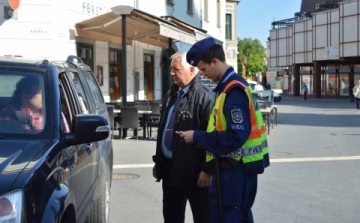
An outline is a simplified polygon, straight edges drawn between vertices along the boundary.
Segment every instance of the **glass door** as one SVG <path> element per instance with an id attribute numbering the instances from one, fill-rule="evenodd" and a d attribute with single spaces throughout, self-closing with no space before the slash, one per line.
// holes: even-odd
<path id="1" fill-rule="evenodd" d="M 154 98 L 154 64 L 153 59 L 154 61 L 154 56 L 150 54 L 144 54 L 144 94 L 145 92 L 144 99 L 147 100 L 153 100 Z"/>
<path id="2" fill-rule="evenodd" d="M 110 88 L 109 90 L 110 96 L 110 100 L 112 101 L 119 102 L 121 98 L 121 51 L 116 49 L 110 49 L 109 52 L 109 83 Z"/>
<path id="3" fill-rule="evenodd" d="M 335 73 L 331 73 L 326 75 L 326 95 L 330 96 L 334 96 L 336 95 L 337 87 L 337 74 Z"/>
<path id="4" fill-rule="evenodd" d="M 300 92 L 301 96 L 303 94 L 302 90 L 301 90 L 304 83 L 307 85 L 308 89 L 308 94 L 313 94 L 313 86 L 312 82 L 313 76 L 312 74 L 301 74 L 300 77 L 301 78 L 300 85 Z"/>
<path id="5" fill-rule="evenodd" d="M 342 74 L 338 74 L 340 75 L 339 84 L 339 95 L 342 96 L 349 96 L 349 74 L 347 73 L 340 73 Z"/>

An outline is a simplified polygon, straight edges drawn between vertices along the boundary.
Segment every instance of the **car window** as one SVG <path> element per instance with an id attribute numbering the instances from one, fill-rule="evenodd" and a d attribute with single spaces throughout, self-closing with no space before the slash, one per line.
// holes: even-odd
<path id="1" fill-rule="evenodd" d="M 70 124 L 73 117 L 72 118 L 72 114 L 70 111 L 70 106 L 69 99 L 68 99 L 63 87 L 61 81 L 58 82 L 60 82 L 59 87 L 60 95 L 60 99 L 61 117 L 61 127 L 63 132 L 70 132 Z"/>
<path id="2" fill-rule="evenodd" d="M 69 76 L 71 76 L 71 80 L 69 80 L 68 75 L 67 76 L 65 72 L 60 74 L 59 75 L 59 83 L 60 83 L 59 87 L 60 93 L 61 119 L 62 130 L 70 133 L 70 129 L 72 125 L 73 118 L 78 114 L 83 114 L 83 110 L 82 105 L 78 105 L 80 104 L 79 100 L 79 95 L 77 91 L 72 87 L 73 85 L 69 82 L 72 81 L 77 80 L 76 77 L 76 73 L 73 73 Z M 85 106 L 84 102 L 83 106 Z"/>
<path id="3" fill-rule="evenodd" d="M 253 96 L 257 101 L 270 102 L 271 102 L 271 91 L 269 90 L 261 90 L 253 92 Z"/>
<path id="4" fill-rule="evenodd" d="M 45 89 L 44 78 L 43 74 L 37 73 L 33 71 L 16 70 L 12 69 L 8 70 L 0 70 L 0 134 L 38 134 L 44 130 L 46 122 Z"/>
<path id="5" fill-rule="evenodd" d="M 86 97 L 84 88 L 83 87 L 81 83 L 79 78 L 78 73 L 74 72 L 69 72 L 71 77 L 71 79 L 75 87 L 77 94 L 77 95 L 82 111 L 83 114 L 89 114 L 90 109 L 89 108 L 89 103 Z"/>
<path id="6" fill-rule="evenodd" d="M 104 103 L 104 99 L 100 89 L 98 83 L 93 74 L 91 71 L 83 70 L 82 71 L 84 74 L 88 84 L 94 100 L 95 102 L 96 108 L 97 108 L 101 107 Z"/>
<path id="7" fill-rule="evenodd" d="M 4 74 L 0 76 L 0 97 L 5 97 L 10 98 L 12 95 L 16 88 L 16 84 L 25 76 L 21 75 L 6 75 Z"/>

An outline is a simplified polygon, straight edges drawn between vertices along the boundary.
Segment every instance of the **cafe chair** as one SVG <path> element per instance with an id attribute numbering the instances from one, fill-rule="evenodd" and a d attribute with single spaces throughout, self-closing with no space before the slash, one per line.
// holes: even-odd
<path id="1" fill-rule="evenodd" d="M 122 129 L 126 128 L 130 128 L 134 130 L 134 136 L 136 133 L 136 139 L 138 139 L 138 131 L 137 131 L 140 126 L 145 124 L 143 122 L 139 122 L 138 112 L 138 108 L 136 107 L 127 107 L 127 106 L 121 108 L 121 121 L 120 128 L 122 133 Z"/>
<path id="2" fill-rule="evenodd" d="M 115 127 L 114 122 L 114 105 L 111 105 L 107 104 L 107 108 L 109 116 L 111 131 L 111 138 L 113 138 L 114 134 Z"/>
<path id="3" fill-rule="evenodd" d="M 151 110 L 152 113 L 149 115 L 149 119 L 147 123 L 148 133 L 148 134 L 151 139 L 152 127 L 154 127 L 159 128 L 160 114 L 160 103 L 158 102 L 150 102 Z"/>

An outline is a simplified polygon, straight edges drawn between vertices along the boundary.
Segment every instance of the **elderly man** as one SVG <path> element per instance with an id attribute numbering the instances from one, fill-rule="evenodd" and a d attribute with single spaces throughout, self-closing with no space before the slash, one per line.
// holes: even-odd
<path id="1" fill-rule="evenodd" d="M 156 153 L 153 157 L 155 164 L 153 170 L 153 175 L 158 181 L 162 180 L 163 198 L 163 214 L 165 223 L 184 223 L 186 204 L 189 201 L 193 215 L 194 223 L 210 223 L 210 209 L 208 193 L 208 188 L 210 184 L 210 180 L 205 158 L 205 151 L 199 148 L 194 144 L 189 144 L 179 137 L 178 133 L 184 130 L 193 129 L 206 130 L 207 124 L 212 103 L 211 89 L 200 83 L 200 76 L 197 69 L 186 62 L 186 52 L 179 52 L 172 55 L 171 69 L 170 73 L 174 82 L 170 90 L 163 99 L 162 113 L 158 130 Z"/>

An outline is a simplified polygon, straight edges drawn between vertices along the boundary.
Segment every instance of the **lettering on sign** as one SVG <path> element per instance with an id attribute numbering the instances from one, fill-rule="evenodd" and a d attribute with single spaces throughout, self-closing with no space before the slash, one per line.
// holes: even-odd
<path id="1" fill-rule="evenodd" d="M 91 4 L 93 3 L 83 2 L 82 5 L 82 12 L 85 13 L 90 14 L 88 15 L 93 15 L 97 16 L 102 14 L 103 8 L 97 5 Z"/>
<path id="2" fill-rule="evenodd" d="M 51 34 L 51 27 L 32 27 L 28 26 L 27 29 L 27 35 L 38 36 L 50 36 Z"/>

